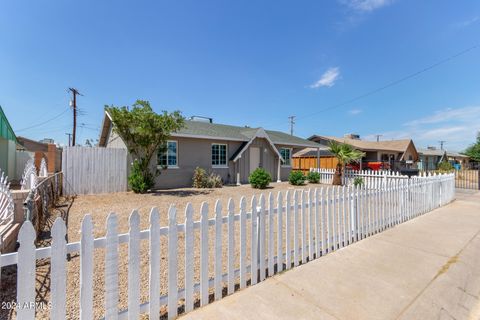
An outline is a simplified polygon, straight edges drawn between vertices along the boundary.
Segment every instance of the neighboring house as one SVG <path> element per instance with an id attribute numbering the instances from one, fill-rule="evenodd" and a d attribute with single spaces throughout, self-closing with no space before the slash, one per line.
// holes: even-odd
<path id="1" fill-rule="evenodd" d="M 49 173 L 59 172 L 61 169 L 62 149 L 57 147 L 54 143 L 46 143 L 39 141 L 34 140 L 19 136 L 18 138 L 17 138 L 22 150 L 33 153 L 34 154 L 35 166 L 39 170 L 41 159 L 45 157 L 47 164 L 47 169 Z"/>
<path id="2" fill-rule="evenodd" d="M 423 171 L 436 170 L 439 163 L 446 160 L 446 152 L 443 150 L 438 150 L 434 147 L 428 147 L 425 149 L 419 149 L 418 151 L 419 155 L 419 159 L 418 168 Z"/>
<path id="3" fill-rule="evenodd" d="M 308 140 L 277 131 L 264 130 L 263 128 L 255 128 L 216 124 L 209 121 L 187 120 L 183 129 L 171 135 L 166 152 L 158 154 L 152 165 L 152 169 L 156 166 L 160 169 L 167 166 L 156 179 L 156 188 L 170 188 L 191 186 L 194 171 L 197 166 L 220 175 L 225 184 L 241 184 L 248 183 L 248 177 L 253 170 L 262 167 L 270 173 L 273 181 L 282 181 L 287 179 L 292 167 L 292 155 L 299 150 L 309 147 L 317 147 L 316 143 Z M 127 148 L 122 140 L 112 129 L 112 121 L 110 115 L 105 112 L 99 143 L 99 147 L 120 148 Z"/>
<path id="4" fill-rule="evenodd" d="M 470 165 L 470 158 L 467 156 L 456 152 L 452 152 L 448 151 L 446 152 L 448 161 L 458 169 L 468 169 Z"/>
<path id="5" fill-rule="evenodd" d="M 0 105 L 0 167 L 1 171 L 5 173 L 10 179 L 14 179 L 16 174 L 16 153 L 17 139 L 15 134 L 3 110 Z"/>
<path id="6" fill-rule="evenodd" d="M 448 161 L 458 169 L 463 168 L 467 168 L 469 163 L 469 157 L 458 153 L 443 150 L 439 150 L 435 147 L 428 147 L 425 149 L 418 149 L 419 157 L 418 169 L 425 171 L 436 170 L 440 162 L 444 161 Z"/>
<path id="7" fill-rule="evenodd" d="M 411 139 L 383 141 L 373 141 L 361 140 L 358 135 L 350 134 L 343 137 L 338 137 L 314 135 L 307 139 L 328 147 L 329 141 L 334 141 L 351 145 L 356 149 L 365 152 L 365 156 L 361 161 L 362 163 L 375 162 L 389 163 L 391 170 L 400 170 L 409 167 L 413 167 L 418 160 L 419 159 L 417 151 L 413 142 Z"/>

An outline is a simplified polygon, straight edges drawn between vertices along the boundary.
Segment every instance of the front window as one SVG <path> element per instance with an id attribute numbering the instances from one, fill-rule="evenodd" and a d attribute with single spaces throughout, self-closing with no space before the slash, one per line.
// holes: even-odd
<path id="1" fill-rule="evenodd" d="M 176 167 L 178 166 L 177 157 L 178 159 L 177 146 L 178 145 L 177 141 L 168 141 L 167 144 L 167 149 L 158 152 L 157 160 L 157 164 L 158 166 L 167 167 Z"/>
<path id="2" fill-rule="evenodd" d="M 280 148 L 280 153 L 283 159 L 282 164 L 284 166 L 291 166 L 291 157 L 292 149 L 288 148 Z"/>
<path id="3" fill-rule="evenodd" d="M 225 144 L 212 144 L 212 166 L 227 166 L 227 145 Z"/>

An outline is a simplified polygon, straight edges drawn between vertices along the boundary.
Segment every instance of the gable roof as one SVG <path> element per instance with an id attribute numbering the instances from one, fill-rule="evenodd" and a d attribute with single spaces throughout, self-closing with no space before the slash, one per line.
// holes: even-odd
<path id="1" fill-rule="evenodd" d="M 205 139 L 249 142 L 253 138 L 258 134 L 259 130 L 263 131 L 273 144 L 303 147 L 315 147 L 319 145 L 315 142 L 278 131 L 266 130 L 260 127 L 256 128 L 244 127 L 220 124 L 206 122 L 186 120 L 185 123 L 185 127 L 176 132 L 171 134 L 172 137 L 179 137 Z M 99 146 L 105 146 L 108 140 L 108 137 L 112 121 L 110 116 L 106 111 L 103 122 L 99 142 Z"/>
<path id="2" fill-rule="evenodd" d="M 274 144 L 263 128 L 259 128 L 252 137 L 249 141 L 248 143 L 244 143 L 240 149 L 239 147 L 239 151 L 233 156 L 231 160 L 235 163 L 248 148 L 251 143 L 257 138 L 265 138 L 272 148 L 275 154 L 283 161 L 284 161 L 283 157 L 282 156 L 278 150 L 274 146 Z"/>

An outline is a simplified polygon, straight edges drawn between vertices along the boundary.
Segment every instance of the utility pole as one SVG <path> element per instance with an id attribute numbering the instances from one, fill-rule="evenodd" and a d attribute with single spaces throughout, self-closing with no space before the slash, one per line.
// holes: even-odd
<path id="1" fill-rule="evenodd" d="M 76 140 L 76 127 L 77 117 L 77 113 L 76 96 L 79 95 L 83 95 L 79 93 L 77 89 L 73 88 L 69 88 L 69 91 L 72 92 L 73 100 L 72 98 L 71 104 L 72 102 L 73 116 L 73 123 L 72 142 L 72 146 L 75 146 Z"/>
<path id="2" fill-rule="evenodd" d="M 292 116 L 294 115 L 288 117 L 288 118 L 290 122 L 290 133 L 293 137 L 293 130 L 295 122 L 295 120 L 296 116 Z"/>
<path id="3" fill-rule="evenodd" d="M 377 143 L 378 142 L 380 141 L 380 137 L 384 135 L 376 134 L 378 135 L 375 135 Z"/>
<path id="4" fill-rule="evenodd" d="M 71 146 L 71 138 L 72 134 L 70 133 L 66 133 L 64 134 L 68 135 L 68 146 Z"/>
<path id="5" fill-rule="evenodd" d="M 441 150 L 444 150 L 444 144 L 447 142 L 443 140 L 441 140 L 440 142 L 439 140 Z"/>

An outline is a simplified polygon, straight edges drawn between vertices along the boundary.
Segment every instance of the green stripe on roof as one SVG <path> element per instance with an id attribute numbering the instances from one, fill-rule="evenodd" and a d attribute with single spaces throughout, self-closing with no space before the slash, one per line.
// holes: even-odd
<path id="1" fill-rule="evenodd" d="M 0 107 L 0 137 L 4 138 L 5 139 L 13 141 L 17 143 L 16 135 L 15 134 L 3 110 L 1 106 Z"/>

